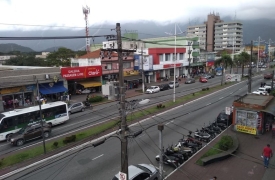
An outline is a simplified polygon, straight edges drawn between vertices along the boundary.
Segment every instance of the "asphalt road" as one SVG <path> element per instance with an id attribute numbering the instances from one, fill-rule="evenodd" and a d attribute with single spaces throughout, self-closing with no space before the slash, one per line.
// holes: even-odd
<path id="1" fill-rule="evenodd" d="M 91 147 L 78 152 L 78 153 L 65 157 L 65 155 L 43 164 L 43 168 L 41 165 L 26 170 L 7 179 L 26 179 L 30 180 L 67 179 L 67 180 L 84 179 L 100 180 L 111 179 L 120 169 L 120 141 L 116 138 L 110 138 L 103 144 L 95 148 Z M 244 95 L 247 91 L 247 85 L 245 81 L 238 84 L 195 101 L 178 107 L 163 114 L 150 119 L 137 125 L 132 126 L 130 129 L 134 131 L 149 127 L 153 124 L 160 122 L 164 122 L 165 125 L 163 133 L 163 137 L 164 147 L 176 143 L 183 135 L 187 135 L 189 130 L 194 131 L 210 121 L 214 121 L 219 112 L 227 106 L 232 106 L 232 103 L 235 97 L 234 95 Z M 148 163 L 158 166 L 158 164 L 155 158 L 159 151 L 157 146 L 159 141 L 157 126 L 153 126 L 134 139 L 129 139 L 129 164 Z M 261 76 L 253 80 L 252 89 L 253 90 L 257 89 L 262 78 Z M 174 170 L 172 168 L 164 165 L 164 174 L 167 175 Z"/>
<path id="2" fill-rule="evenodd" d="M 70 120 L 64 124 L 54 127 L 51 134 L 51 138 L 55 138 L 71 132 L 86 128 L 90 126 L 94 125 L 100 122 L 108 120 L 119 116 L 118 112 L 119 106 L 118 102 L 109 103 L 97 106 L 92 110 L 88 109 L 84 112 L 77 113 L 70 115 Z M 205 87 L 214 86 L 221 82 L 221 77 L 218 76 L 210 80 L 206 83 L 202 83 L 198 82 L 198 81 L 192 84 L 181 84 L 176 90 L 176 97 L 181 96 L 195 92 L 200 90 Z M 173 89 L 169 89 L 171 90 L 162 91 L 158 93 L 152 94 L 145 94 L 140 96 L 127 99 L 127 100 L 138 99 L 151 99 L 150 103 L 147 104 L 143 107 L 165 101 L 173 99 Z M 0 155 L 4 155 L 18 150 L 24 148 L 34 145 L 41 142 L 41 139 L 39 139 L 34 141 L 28 142 L 24 145 L 20 147 L 13 146 L 7 142 L 0 142 Z"/>

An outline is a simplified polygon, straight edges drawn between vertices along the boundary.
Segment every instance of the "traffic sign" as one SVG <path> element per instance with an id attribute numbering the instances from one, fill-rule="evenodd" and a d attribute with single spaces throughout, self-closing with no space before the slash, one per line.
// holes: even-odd
<path id="1" fill-rule="evenodd" d="M 228 115 L 232 114 L 231 113 L 231 108 L 229 107 L 225 107 L 225 113 Z"/>
<path id="2" fill-rule="evenodd" d="M 119 172 L 119 180 L 127 180 L 127 175 L 125 173 Z"/>

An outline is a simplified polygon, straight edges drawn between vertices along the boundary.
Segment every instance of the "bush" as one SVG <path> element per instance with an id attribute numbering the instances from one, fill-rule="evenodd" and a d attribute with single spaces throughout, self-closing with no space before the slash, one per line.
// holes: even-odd
<path id="1" fill-rule="evenodd" d="M 65 137 L 65 139 L 63 141 L 64 144 L 71 143 L 71 142 L 75 142 L 76 138 L 76 135 L 71 135 L 73 136 Z"/>
<path id="2" fill-rule="evenodd" d="M 233 140 L 231 136 L 223 136 L 220 141 L 219 144 L 219 149 L 224 150 L 222 151 L 227 151 L 229 149 L 233 146 Z"/>
<path id="3" fill-rule="evenodd" d="M 159 104 L 157 106 L 158 110 L 160 108 L 165 108 L 165 105 Z"/>
<path id="4" fill-rule="evenodd" d="M 209 90 L 208 86 L 206 89 L 207 90 Z"/>
<path id="5" fill-rule="evenodd" d="M 90 97 L 88 101 L 91 103 L 104 101 L 103 100 L 103 97 L 101 96 L 93 96 L 95 97 Z"/>
<path id="6" fill-rule="evenodd" d="M 206 88 L 202 88 L 202 91 L 206 91 Z"/>
<path id="7" fill-rule="evenodd" d="M 57 148 L 58 146 L 58 142 L 54 142 L 52 146 L 53 148 Z"/>

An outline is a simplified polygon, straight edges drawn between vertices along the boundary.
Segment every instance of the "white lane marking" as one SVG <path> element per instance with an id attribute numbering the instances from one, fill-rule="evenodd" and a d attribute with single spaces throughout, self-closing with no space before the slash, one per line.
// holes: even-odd
<path id="1" fill-rule="evenodd" d="M 170 124 L 170 122 L 169 122 L 164 125 L 166 125 Z"/>
<path id="2" fill-rule="evenodd" d="M 95 160 L 103 156 L 105 154 L 102 154 L 92 159 L 93 160 Z"/>
<path id="3" fill-rule="evenodd" d="M 34 166 L 38 165 L 45 162 L 60 156 L 74 150 L 77 150 L 86 146 L 87 145 L 88 145 L 103 139 L 116 133 L 116 131 L 114 131 L 110 133 L 96 139 L 92 140 L 80 145 L 74 147 L 70 149 L 68 149 L 64 151 L 49 157 L 29 165 L 15 170 L 1 176 L 0 175 L 0 179 L 4 179 L 20 172 L 33 167 Z M 226 89 L 228 89 L 237 85 L 238 85 L 245 82 L 243 81 L 233 85 L 220 90 L 194 100 L 187 103 L 184 105 L 190 104 L 197 101 L 212 95 L 215 93 L 220 92 Z M 159 114 L 152 116 L 133 124 L 128 127 L 130 127 L 138 125 L 140 123 L 142 123 L 152 119 L 152 117 L 155 117 L 165 113 L 159 113 Z M 184 106 L 182 105 L 179 106 L 166 111 L 165 111 L 166 113 L 172 110 L 178 109 L 179 108 Z M 92 124 L 94 125 L 87 126 L 77 130 L 74 131 L 76 131 L 89 127 L 96 125 L 96 124 Z M 97 124 L 99 124 L 110 120 L 108 119 L 109 120 L 102 121 L 98 123 Z"/>
<path id="4" fill-rule="evenodd" d="M 229 94 L 233 94 L 233 92 L 232 92 Z"/>
<path id="5" fill-rule="evenodd" d="M 207 106 L 212 104 L 213 103 L 209 103 L 207 104 L 205 105 Z"/>
<path id="6" fill-rule="evenodd" d="M 225 97 L 220 97 L 219 100 L 224 98 Z"/>

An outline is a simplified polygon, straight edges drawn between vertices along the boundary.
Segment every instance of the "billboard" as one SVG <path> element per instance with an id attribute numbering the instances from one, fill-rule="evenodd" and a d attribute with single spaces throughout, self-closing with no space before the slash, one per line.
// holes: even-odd
<path id="1" fill-rule="evenodd" d="M 149 56 L 143 56 L 143 70 L 146 71 L 153 70 L 153 56 L 151 55 L 147 55 Z M 142 56 L 139 56 L 139 69 L 142 69 Z"/>
<path id="2" fill-rule="evenodd" d="M 235 124 L 235 128 L 237 131 L 256 135 L 257 133 L 257 129 L 259 126 L 259 114 L 256 112 L 252 111 L 240 110 L 236 110 L 236 117 Z"/>

